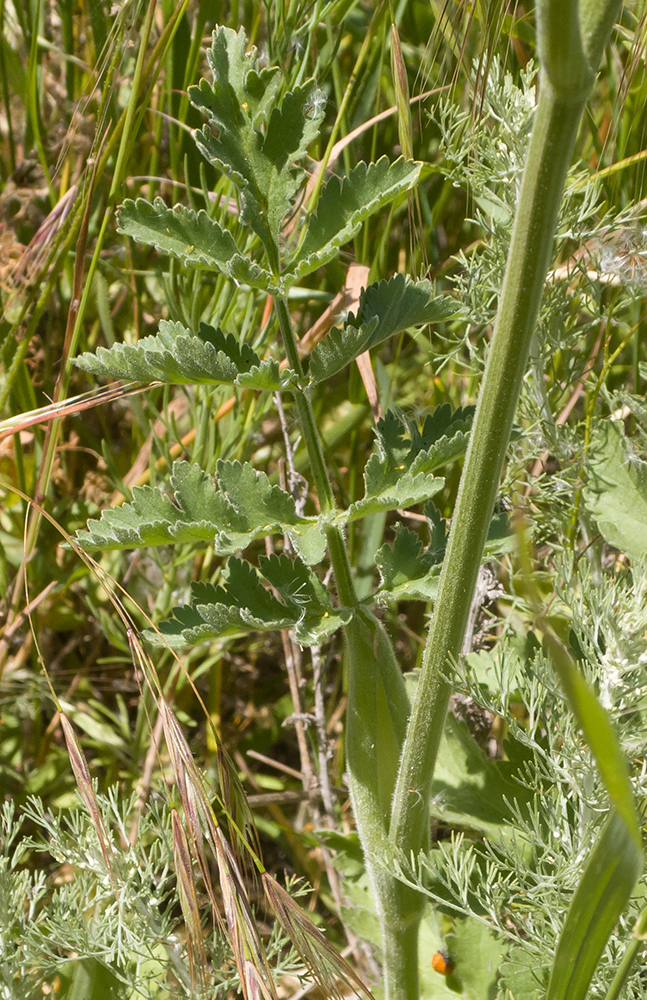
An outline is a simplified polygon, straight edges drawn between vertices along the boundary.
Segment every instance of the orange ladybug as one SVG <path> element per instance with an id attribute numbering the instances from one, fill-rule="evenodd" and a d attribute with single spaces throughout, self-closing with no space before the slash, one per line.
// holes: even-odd
<path id="1" fill-rule="evenodd" d="M 447 951 L 441 949 L 432 956 L 431 964 L 434 970 L 440 974 L 446 976 L 450 975 L 454 970 L 454 965 Z"/>

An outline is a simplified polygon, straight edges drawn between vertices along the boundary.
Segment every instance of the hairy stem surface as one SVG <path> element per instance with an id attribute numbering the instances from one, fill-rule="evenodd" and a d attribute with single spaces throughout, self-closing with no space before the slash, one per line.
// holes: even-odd
<path id="1" fill-rule="evenodd" d="M 392 873 L 388 830 L 393 793 L 410 707 L 401 671 L 395 657 L 392 644 L 382 623 L 358 604 L 344 537 L 338 526 L 329 523 L 326 533 L 339 598 L 342 604 L 356 610 L 345 630 L 349 670 L 346 752 L 353 809 L 382 927 L 385 957 L 385 975 L 391 983 L 389 997 L 406 1000 L 417 981 L 417 942 L 422 903 L 418 893 L 403 885 Z M 309 398 L 297 389 L 294 394 L 299 420 L 323 514 L 334 512 L 334 497 L 318 430 Z M 303 374 L 286 301 L 277 299 L 275 303 L 287 356 L 293 370 L 299 375 Z"/>
<path id="2" fill-rule="evenodd" d="M 487 536 L 538 309 L 544 279 L 548 266 L 561 196 L 584 103 L 560 100 L 544 83 L 540 97 L 519 202 L 497 322 L 484 375 L 437 594 L 434 615 L 424 652 L 421 673 L 402 759 L 394 803 L 391 831 L 392 843 L 409 852 L 423 848 L 427 821 L 427 803 L 451 687 L 447 674 L 459 656 L 485 541 Z"/>
<path id="3" fill-rule="evenodd" d="M 499 308 L 454 513 L 431 624 L 426 643 L 419 682 L 406 735 L 394 796 L 389 838 L 396 855 L 408 859 L 427 845 L 431 785 L 451 690 L 448 674 L 459 656 L 505 457 L 550 259 L 564 185 L 581 117 L 601 52 L 599 24 L 605 24 L 605 42 L 619 6 L 615 0 L 580 6 L 576 0 L 545 0 L 538 7 L 541 72 L 537 112 L 520 191 Z M 388 970 L 386 1000 L 418 1000 L 418 985 L 412 981 L 404 994 Z M 394 953 L 385 956 L 395 969 L 403 967 L 406 943 L 394 941 Z"/>

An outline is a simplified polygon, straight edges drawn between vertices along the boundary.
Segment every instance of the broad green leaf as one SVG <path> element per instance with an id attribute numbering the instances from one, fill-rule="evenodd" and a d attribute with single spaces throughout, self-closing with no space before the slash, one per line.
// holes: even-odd
<path id="1" fill-rule="evenodd" d="M 112 970 L 103 962 L 96 958 L 85 958 L 76 961 L 76 969 L 68 994 L 68 1000 L 86 1000 L 90 997 L 101 997 L 105 1000 L 119 1000 L 124 996 L 122 983 Z"/>
<path id="2" fill-rule="evenodd" d="M 223 585 L 197 584 L 192 585 L 191 605 L 173 608 L 173 619 L 158 625 L 162 638 L 153 630 L 146 630 L 145 635 L 153 643 L 166 642 L 175 646 L 188 645 L 223 636 L 255 631 L 294 629 L 297 641 L 302 645 L 312 645 L 324 639 L 350 620 L 350 609 L 334 609 L 326 590 L 300 559 L 293 560 L 285 555 L 260 558 L 260 574 L 251 564 L 236 558 L 229 559 Z"/>
<path id="3" fill-rule="evenodd" d="M 375 553 L 375 564 L 380 572 L 381 582 L 376 592 L 377 597 L 392 600 L 414 600 L 433 601 L 436 596 L 441 566 L 446 546 L 446 524 L 430 501 L 424 506 L 431 533 L 429 545 L 425 548 L 419 534 L 399 523 L 394 526 L 395 537 L 392 545 L 385 544 Z M 482 558 L 489 559 L 513 548 L 515 543 L 509 527 L 507 514 L 493 516 Z"/>
<path id="4" fill-rule="evenodd" d="M 446 546 L 447 534 L 445 524 L 431 502 L 424 506 L 431 532 L 431 538 L 428 546 L 424 547 L 420 535 L 400 523 L 394 525 L 395 537 L 392 545 L 386 543 L 379 548 L 375 556 L 375 564 L 380 572 L 381 582 L 375 597 L 391 600 L 412 600 L 433 601 L 436 596 L 441 566 Z M 509 527 L 507 514 L 493 516 L 483 554 L 483 560 L 489 559 L 512 549 L 515 543 Z"/>
<path id="5" fill-rule="evenodd" d="M 210 112 L 215 121 L 224 128 L 234 129 L 238 118 L 243 113 L 257 129 L 263 127 L 269 113 L 275 105 L 280 81 L 279 67 L 260 68 L 258 54 L 255 46 L 246 52 L 246 39 L 243 27 L 237 33 L 228 27 L 217 26 L 212 35 L 212 45 L 207 51 L 207 58 L 213 77 L 213 86 L 207 88 L 212 97 Z"/>
<path id="6" fill-rule="evenodd" d="M 507 948 L 491 929 L 481 922 L 473 919 L 455 921 L 453 931 L 446 935 L 445 944 L 454 966 L 454 973 L 449 977 L 450 985 L 460 988 L 462 996 L 467 1000 L 488 1000 L 497 995 L 499 968 Z"/>
<path id="7" fill-rule="evenodd" d="M 383 510 L 405 509 L 427 501 L 444 487 L 445 481 L 443 477 L 436 477 L 422 473 L 414 475 L 410 472 L 406 472 L 394 482 L 373 488 L 367 485 L 366 493 L 363 499 L 352 504 L 348 509 L 345 519 L 352 521 Z"/>
<path id="8" fill-rule="evenodd" d="M 313 81 L 308 81 L 285 95 L 280 105 L 276 105 L 278 80 L 271 71 L 258 69 L 258 58 L 255 48 L 245 53 L 245 35 L 242 29 L 237 33 L 228 28 L 218 27 L 215 32 L 208 56 L 214 84 L 202 80 L 200 86 L 188 89 L 191 102 L 209 118 L 209 123 L 196 133 L 196 144 L 204 156 L 233 180 L 241 194 L 241 220 L 252 227 L 264 244 L 271 258 L 275 257 L 282 222 L 303 179 L 303 170 L 294 168 L 318 134 L 326 103 Z"/>
<path id="9" fill-rule="evenodd" d="M 508 834 L 512 817 L 511 804 L 521 805 L 532 800 L 532 792 L 523 781 L 524 757 L 516 762 L 494 760 L 488 757 L 478 745 L 465 724 L 449 712 L 443 732 L 432 788 L 430 810 L 433 817 L 450 827 L 467 827 L 484 833 L 496 840 Z"/>
<path id="10" fill-rule="evenodd" d="M 371 285 L 362 292 L 356 315 L 350 315 L 342 329 L 334 328 L 315 348 L 310 358 L 309 376 L 314 384 L 324 381 L 340 370 L 366 350 L 376 346 L 392 336 L 429 323 L 444 321 L 455 315 L 458 308 L 457 301 L 447 296 L 436 296 L 432 283 L 426 280 L 415 282 L 401 274 L 397 274 L 390 279 Z"/>
<path id="11" fill-rule="evenodd" d="M 550 973 L 550 966 L 546 964 L 546 959 L 538 955 L 534 950 L 530 951 L 524 943 L 510 947 L 507 956 L 500 966 L 500 996 L 512 1000 L 545 1000 L 547 985 Z"/>
<path id="12" fill-rule="evenodd" d="M 267 127 L 262 149 L 265 156 L 276 168 L 278 174 L 294 163 L 304 158 L 310 145 L 318 136 L 325 109 L 326 99 L 324 93 L 317 90 L 315 81 L 308 81 L 305 85 L 296 87 L 294 91 L 286 93 L 280 106 L 273 108 Z"/>
<path id="13" fill-rule="evenodd" d="M 285 523 L 298 523 L 300 519 L 297 514 L 293 497 L 277 485 L 273 486 L 265 473 L 257 471 L 249 463 L 218 461 L 217 466 L 217 474 L 220 485 L 227 498 L 239 511 L 243 512 L 248 523 L 260 526 Z"/>
<path id="14" fill-rule="evenodd" d="M 257 389 L 277 390 L 282 386 L 278 362 L 271 360 L 263 362 L 248 345 L 238 343 L 232 335 L 202 323 L 199 336 L 195 336 L 179 322 L 161 321 L 158 335 L 145 337 L 135 345 L 115 344 L 111 349 L 99 348 L 95 354 L 86 353 L 73 361 L 78 367 L 96 376 L 147 382 L 160 382 L 176 384 L 232 384 Z"/>
<path id="15" fill-rule="evenodd" d="M 267 476 L 246 463 L 220 461 L 217 465 L 217 474 L 221 489 L 217 489 L 216 482 L 196 465 L 180 462 L 174 463 L 171 483 L 174 493 L 174 500 L 151 487 L 134 487 L 133 502 L 104 511 L 99 520 L 88 522 L 88 530 L 77 532 L 77 541 L 85 550 L 134 548 L 201 541 L 211 541 L 218 555 L 227 555 L 244 548 L 257 537 L 277 532 L 289 534 L 298 552 L 311 564 L 322 560 L 325 549 L 325 536 L 317 518 L 307 518 L 297 515 L 293 498 L 279 487 L 271 485 Z"/>
<path id="16" fill-rule="evenodd" d="M 588 860 L 583 875 L 570 905 L 559 941 L 545 1000 L 585 1000 L 592 977 L 611 933 L 630 898 L 634 887 L 643 870 L 644 862 L 642 851 L 619 813 L 614 810 L 604 827 Z"/>
<path id="17" fill-rule="evenodd" d="M 160 197 L 152 203 L 140 198 L 135 201 L 127 198 L 117 211 L 118 230 L 139 242 L 153 246 L 158 251 L 178 258 L 188 265 L 218 270 L 239 282 L 268 291 L 277 291 L 276 284 L 271 274 L 242 254 L 230 232 L 211 219 L 203 209 L 198 212 L 180 205 L 170 209 Z"/>
<path id="18" fill-rule="evenodd" d="M 421 167 L 420 163 L 401 158 L 392 164 L 386 156 L 368 166 L 362 161 L 343 179 L 336 176 L 330 178 L 323 190 L 317 206 L 316 214 L 310 218 L 305 237 L 295 256 L 286 267 L 286 282 L 292 283 L 324 264 L 336 256 L 340 248 L 356 234 L 365 219 L 414 185 L 417 181 Z"/>
<path id="19" fill-rule="evenodd" d="M 443 487 L 445 481 L 430 474 L 464 453 L 467 446 L 467 437 L 473 410 L 460 408 L 453 412 L 447 404 L 428 415 L 420 428 L 398 411 L 389 411 L 376 427 L 376 449 L 367 462 L 364 471 L 365 495 L 339 517 L 343 520 L 353 520 L 381 510 L 405 508 L 428 500 Z"/>
<path id="20" fill-rule="evenodd" d="M 491 930 L 481 922 L 471 918 L 452 920 L 453 933 L 444 936 L 446 918 L 426 905 L 419 931 L 419 1000 L 493 1000 L 497 971 L 504 949 Z M 326 831 L 317 836 L 335 851 L 334 865 L 342 871 L 344 879 L 344 894 L 347 904 L 340 911 L 344 924 L 365 941 L 370 942 L 381 956 L 383 942 L 373 896 L 364 867 L 363 856 L 355 835 L 344 836 Z M 433 953 L 444 947 L 449 948 L 451 957 L 455 964 L 455 973 L 449 977 L 442 976 L 431 967 Z"/>
<path id="21" fill-rule="evenodd" d="M 633 560 L 644 560 L 647 556 L 647 463 L 638 458 L 625 436 L 621 421 L 600 421 L 593 435 L 587 463 L 587 480 L 582 494 L 586 506 L 596 519 L 600 530 L 606 540 L 626 554 Z"/>

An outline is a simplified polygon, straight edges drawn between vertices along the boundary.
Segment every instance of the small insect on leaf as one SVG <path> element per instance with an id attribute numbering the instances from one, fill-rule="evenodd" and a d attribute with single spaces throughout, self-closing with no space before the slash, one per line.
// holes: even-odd
<path id="1" fill-rule="evenodd" d="M 454 970 L 454 965 L 450 958 L 449 953 L 445 950 L 440 950 L 432 956 L 431 964 L 434 970 L 440 974 L 448 977 Z"/>

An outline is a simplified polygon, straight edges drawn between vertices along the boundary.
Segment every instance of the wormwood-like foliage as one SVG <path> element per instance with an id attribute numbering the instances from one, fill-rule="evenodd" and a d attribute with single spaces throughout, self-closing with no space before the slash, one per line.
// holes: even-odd
<path id="1" fill-rule="evenodd" d="M 181 905 L 182 883 L 174 854 L 173 816 L 178 814 L 168 806 L 151 805 L 138 819 L 138 837 L 128 851 L 113 851 L 109 866 L 98 833 L 87 812 L 77 807 L 58 817 L 47 812 L 38 798 L 32 798 L 18 820 L 12 804 L 4 803 L 1 817 L 0 891 L 3 899 L 0 926 L 3 949 L 0 961 L 0 982 L 7 996 L 21 1000 L 37 995 L 43 982 L 57 981 L 74 996 L 118 998 L 136 996 L 153 999 L 195 996 L 196 975 L 192 966 L 191 941 L 188 948 L 182 942 L 184 928 Z M 233 953 L 221 928 L 216 925 L 203 935 L 201 977 L 206 990 L 240 990 L 240 980 Z M 108 794 L 96 796 L 99 813 L 109 838 L 126 838 L 137 813 L 134 798 L 120 802 L 115 785 Z M 275 975 L 302 974 L 303 966 L 277 923 L 266 948 Z M 29 859 L 45 853 L 70 873 L 69 878 L 54 886 L 44 870 L 33 875 L 25 866 Z M 28 821 L 34 833 L 27 837 L 20 827 Z M 295 884 L 291 890 L 298 897 L 300 888 Z"/>

